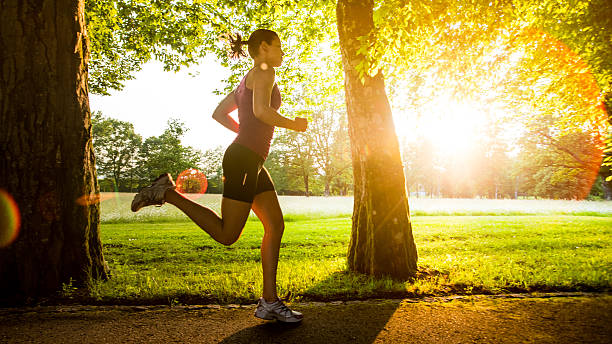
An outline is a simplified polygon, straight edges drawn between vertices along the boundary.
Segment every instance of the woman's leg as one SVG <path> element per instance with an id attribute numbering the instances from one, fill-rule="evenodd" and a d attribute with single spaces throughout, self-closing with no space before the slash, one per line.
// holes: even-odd
<path id="1" fill-rule="evenodd" d="M 283 216 L 277 196 L 275 191 L 266 191 L 256 195 L 252 207 L 253 210 L 264 226 L 264 235 L 261 247 L 261 253 L 263 273 L 263 297 L 268 302 L 273 302 L 278 299 L 276 289 L 276 277 L 280 246 L 282 237 L 284 230 L 284 223 Z"/>
<path id="2" fill-rule="evenodd" d="M 164 198 L 166 202 L 174 205 L 178 208 L 197 224 L 202 229 L 218 242 L 225 245 L 230 245 L 237 241 L 241 234 L 251 209 L 251 203 L 234 200 L 223 196 L 221 209 L 222 217 L 220 217 L 212 210 L 186 198 L 174 190 L 170 189 L 165 192 Z"/>

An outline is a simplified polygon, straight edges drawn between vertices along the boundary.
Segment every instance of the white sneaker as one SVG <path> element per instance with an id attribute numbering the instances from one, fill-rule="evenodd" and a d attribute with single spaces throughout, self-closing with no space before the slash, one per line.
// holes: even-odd
<path id="1" fill-rule="evenodd" d="M 275 319 L 281 322 L 292 323 L 302 322 L 303 317 L 302 313 L 292 310 L 285 305 L 280 299 L 275 302 L 271 303 L 266 302 L 264 298 L 260 298 L 254 315 L 259 318 L 266 320 L 271 320 Z"/>
<path id="2" fill-rule="evenodd" d="M 131 209 L 134 213 L 143 207 L 151 205 L 163 205 L 165 201 L 164 196 L 166 190 L 176 188 L 171 176 L 167 173 L 161 175 L 156 179 L 155 179 L 151 185 L 142 189 L 135 195 L 131 205 Z"/>

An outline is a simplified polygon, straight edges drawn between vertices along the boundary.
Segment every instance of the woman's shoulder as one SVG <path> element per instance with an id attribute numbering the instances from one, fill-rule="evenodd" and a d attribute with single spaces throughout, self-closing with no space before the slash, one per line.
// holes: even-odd
<path id="1" fill-rule="evenodd" d="M 256 81 L 257 83 L 262 82 L 269 85 L 274 84 L 275 78 L 275 72 L 273 68 L 266 68 L 266 69 L 259 67 L 254 67 L 249 73 L 248 77 L 247 82 L 251 81 L 250 84 L 252 84 Z"/>

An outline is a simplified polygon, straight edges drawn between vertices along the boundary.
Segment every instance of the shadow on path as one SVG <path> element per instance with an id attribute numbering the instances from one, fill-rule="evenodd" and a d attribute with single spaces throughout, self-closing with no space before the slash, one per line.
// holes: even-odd
<path id="1" fill-rule="evenodd" d="M 396 301 L 386 301 L 384 302 L 370 303 L 366 302 L 328 303 L 323 307 L 316 303 L 302 308 L 298 307 L 295 309 L 304 313 L 305 320 L 300 324 L 286 324 L 275 322 L 267 322 L 244 328 L 224 339 L 221 343 L 288 343 L 292 342 L 315 343 L 372 343 L 384 329 L 390 319 L 396 311 L 400 304 Z M 325 279 L 310 288 L 305 294 L 312 294 L 308 291 L 323 290 L 334 290 L 338 285 L 338 280 L 343 278 L 346 272 L 337 272 L 330 275 Z M 346 298 L 347 295 L 343 295 L 339 298 Z M 364 321 L 368 322 L 364 327 Z"/>
<path id="2" fill-rule="evenodd" d="M 269 322 L 245 328 L 225 338 L 221 343 L 293 343 L 297 342 L 310 343 L 372 343 L 384 328 L 399 306 L 399 302 L 389 302 L 379 303 L 362 303 L 320 306 L 310 306 L 304 309 L 305 320 L 301 324 L 291 325 L 274 322 Z M 367 321 L 366 327 L 363 322 Z"/>

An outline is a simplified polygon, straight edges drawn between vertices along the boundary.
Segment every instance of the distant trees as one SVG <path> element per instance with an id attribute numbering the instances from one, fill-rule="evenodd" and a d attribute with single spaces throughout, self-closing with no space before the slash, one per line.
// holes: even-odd
<path id="1" fill-rule="evenodd" d="M 345 113 L 332 109 L 319 109 L 310 115 L 309 131 L 305 133 L 299 133 L 291 131 L 278 131 L 272 149 L 272 153 L 266 164 L 276 183 L 276 177 L 284 178 L 285 182 L 282 189 L 277 189 L 281 193 L 285 192 L 294 193 L 288 190 L 302 189 L 304 195 L 321 194 L 326 196 L 335 195 L 346 195 L 352 187 L 352 180 L 350 150 Z"/>
<path id="2" fill-rule="evenodd" d="M 400 143 L 407 191 L 413 197 L 473 198 L 478 197 L 493 199 L 524 197 L 563 199 L 579 199 L 587 197 L 608 198 L 612 196 L 606 177 L 610 175 L 609 167 L 599 165 L 601 160 L 597 153 L 597 138 L 588 132 L 575 132 L 559 137 L 553 137 L 549 133 L 554 126 L 540 121 L 539 132 L 526 132 L 516 145 L 511 147 L 499 139 L 501 127 L 491 122 L 485 134 L 471 150 L 455 156 L 441 153 L 427 137 L 420 137 L 413 141 Z M 103 116 L 99 111 L 92 115 L 94 147 L 101 191 L 134 192 L 162 173 L 169 172 L 176 178 L 180 172 L 192 168 L 202 171 L 208 179 L 207 193 L 222 193 L 222 161 L 225 148 L 220 146 L 202 152 L 183 145 L 180 139 L 188 129 L 177 119 L 169 119 L 166 130 L 160 136 L 143 139 L 136 133 L 131 123 Z M 272 176 L 278 193 L 282 195 L 351 195 L 353 180 L 345 112 L 332 108 L 328 109 L 312 106 L 310 131 L 306 134 L 277 130 L 272 149 L 265 165 Z M 595 186 L 591 185 L 598 172 L 600 176 Z"/>
<path id="3" fill-rule="evenodd" d="M 181 142 L 181 138 L 188 130 L 183 123 L 176 119 L 169 119 L 165 130 L 160 136 L 147 138 L 143 143 L 140 149 L 137 166 L 134 171 L 139 186 L 148 185 L 152 179 L 163 173 L 169 172 L 175 179 L 182 171 L 192 168 L 198 167 L 202 159 L 202 153 L 188 146 L 184 146 Z"/>
<path id="4" fill-rule="evenodd" d="M 276 134 L 274 141 L 273 146 L 284 167 L 284 170 L 288 177 L 297 181 L 303 191 L 304 195 L 309 196 L 312 192 L 311 188 L 312 178 L 315 174 L 314 163 L 314 144 L 312 135 L 308 133 L 301 133 L 293 131 L 283 131 Z"/>
<path id="5" fill-rule="evenodd" d="M 414 141 L 402 143 L 403 159 L 408 191 L 413 197 L 471 198 L 476 197 L 495 199 L 502 198 L 531 197 L 557 199 L 583 199 L 589 196 L 608 199 L 610 195 L 609 186 L 605 179 L 610 174 L 608 166 L 601 166 L 600 139 L 590 131 L 573 131 L 564 135 L 554 134 L 554 125 L 541 121 L 539 127 L 539 131 L 525 131 L 520 139 L 512 147 L 497 138 L 500 130 L 494 124 L 488 128 L 484 137 L 480 138 L 474 146 L 463 154 L 451 155 L 440 152 L 428 138 L 420 137 Z M 599 172 L 600 177 L 594 187 L 593 184 Z"/>
<path id="6" fill-rule="evenodd" d="M 218 146 L 211 149 L 206 150 L 202 153 L 201 160 L 200 164 L 201 170 L 206 176 L 208 181 L 208 193 L 222 193 L 223 189 L 222 182 L 222 164 L 224 152 L 226 147 Z"/>
<path id="7" fill-rule="evenodd" d="M 183 171 L 194 167 L 206 175 L 208 182 L 207 193 L 222 193 L 222 163 L 225 147 L 220 146 L 201 152 L 193 148 L 182 144 L 181 138 L 188 129 L 179 120 L 170 119 L 164 132 L 159 136 L 150 137 L 143 140 L 141 136 L 135 133 L 132 123 L 103 116 L 99 111 L 92 116 L 94 149 L 101 191 L 110 191 L 133 192 L 148 184 L 161 173 L 169 172 L 175 179 Z M 279 194 L 322 195 L 346 195 L 352 190 L 352 177 L 350 169 L 350 159 L 345 114 L 330 111 L 314 114 L 312 134 L 307 135 L 278 130 L 272 150 L 265 164 L 272 176 Z"/>
<path id="8" fill-rule="evenodd" d="M 384 1 L 379 10 L 385 14 L 377 31 L 390 33 L 379 37 L 374 50 L 380 59 L 370 69 L 386 72 L 390 87 L 394 92 L 394 103 L 404 111 L 417 113 L 446 94 L 451 94 L 452 98 L 498 109 L 508 115 L 508 121 L 522 126 L 525 140 L 512 147 L 492 147 L 487 138 L 465 157 L 441 157 L 433 161 L 420 160 L 404 161 L 404 166 L 417 165 L 406 169 L 416 180 L 407 180 L 412 192 L 418 183 L 419 191 L 428 195 L 437 194 L 426 189 L 427 180 L 420 180 L 423 169 L 433 164 L 441 173 L 439 196 L 464 197 L 492 197 L 525 196 L 559 198 L 583 198 L 589 193 L 584 189 L 595 180 L 594 172 L 600 171 L 600 183 L 592 195 L 603 196 L 610 194 L 604 179 L 610 176 L 608 167 L 599 168 L 604 147 L 602 137 L 610 134 L 612 90 L 612 72 L 609 28 L 612 23 L 612 3 L 604 0 L 579 0 L 572 3 L 555 0 L 508 2 L 501 1 L 448 1 L 425 4 L 424 2 Z M 612 152 L 612 141 L 607 141 L 607 150 Z M 449 161 L 454 159 L 461 162 L 452 166 Z M 417 155 L 406 149 L 403 155 Z M 425 110 L 424 116 L 437 115 Z M 426 148 L 414 146 L 418 151 Z"/>
<path id="9" fill-rule="evenodd" d="M 143 141 L 140 135 L 136 134 L 131 123 L 105 117 L 98 111 L 92 118 L 92 130 L 98 175 L 101 180 L 100 186 L 102 191 L 121 191 L 132 192 L 143 186 L 148 185 L 150 181 L 162 173 L 169 172 L 176 178 L 180 172 L 199 165 L 203 157 L 202 153 L 190 147 L 182 145 L 181 138 L 187 129 L 179 120 L 170 119 L 163 134 L 157 137 L 150 137 Z"/>
<path id="10" fill-rule="evenodd" d="M 546 134 L 538 136 L 531 135 L 523 138 L 521 145 L 523 152 L 520 157 L 523 183 L 521 187 L 523 193 L 543 198 L 581 199 L 587 196 L 600 169 L 601 158 L 597 146 L 601 143 L 588 132 L 576 132 L 556 138 Z"/>
<path id="11" fill-rule="evenodd" d="M 111 118 L 103 117 L 102 112 L 94 112 L 92 115 L 92 129 L 93 143 L 96 159 L 96 167 L 99 176 L 103 176 L 106 180 L 112 183 L 110 189 L 116 191 L 131 191 L 133 187 L 133 174 L 138 158 L 139 151 L 142 144 L 142 137 L 134 132 L 134 128 L 132 123 L 126 122 Z M 101 185 L 102 188 L 108 189 L 109 185 Z"/>

